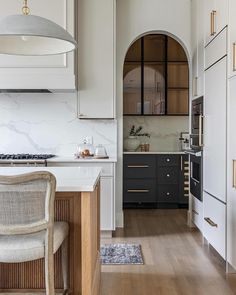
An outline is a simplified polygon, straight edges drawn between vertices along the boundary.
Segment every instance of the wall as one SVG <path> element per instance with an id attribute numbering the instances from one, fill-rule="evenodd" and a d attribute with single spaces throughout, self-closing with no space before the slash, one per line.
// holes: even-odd
<path id="1" fill-rule="evenodd" d="M 135 125 L 136 127 L 141 126 L 143 127 L 143 132 L 147 132 L 151 135 L 150 139 L 144 138 L 140 138 L 142 142 L 148 141 L 150 144 L 150 151 L 178 151 L 180 148 L 179 142 L 180 132 L 188 132 L 189 128 L 189 117 L 182 116 L 176 117 L 177 116 L 169 117 L 144 117 L 132 116 L 128 116 L 124 117 L 123 126 L 124 126 L 123 133 L 124 138 L 127 138 L 132 125 Z"/>
<path id="2" fill-rule="evenodd" d="M 117 44 L 116 61 L 116 93 L 117 107 L 118 129 L 118 138 L 123 139 L 123 81 L 123 65 L 126 52 L 133 41 L 142 35 L 149 32 L 162 33 L 167 33 L 178 40 L 186 50 L 189 60 L 191 55 L 190 49 L 191 47 L 191 23 L 190 19 L 191 11 L 191 0 L 117 0 L 117 20 L 116 24 L 117 28 L 116 32 L 117 36 L 116 40 Z M 119 140 L 118 145 L 117 185 L 116 198 L 117 222 L 117 226 L 123 226 L 122 197 L 122 162 L 123 144 L 122 140 Z"/>
<path id="3" fill-rule="evenodd" d="M 77 144 L 81 143 L 84 137 L 93 135 L 95 144 L 104 144 L 110 156 L 116 156 L 117 128 L 116 121 L 110 120 L 81 120 L 77 119 L 77 94 L 67 93 L 63 94 L 0 94 L 0 153 L 51 153 L 63 156 L 73 156 L 77 149 Z"/>

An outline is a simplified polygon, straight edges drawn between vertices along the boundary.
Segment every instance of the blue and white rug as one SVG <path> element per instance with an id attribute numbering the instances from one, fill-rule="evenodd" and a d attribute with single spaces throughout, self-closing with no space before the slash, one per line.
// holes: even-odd
<path id="1" fill-rule="evenodd" d="M 142 254 L 141 245 L 137 244 L 106 244 L 101 246 L 101 263 L 106 265 L 110 264 L 117 265 L 124 265 L 128 264 L 139 265 L 144 263 L 143 261 Z"/>

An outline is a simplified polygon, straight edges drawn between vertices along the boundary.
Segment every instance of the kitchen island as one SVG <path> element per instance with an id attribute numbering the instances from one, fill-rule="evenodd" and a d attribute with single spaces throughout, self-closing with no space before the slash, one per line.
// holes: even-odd
<path id="1" fill-rule="evenodd" d="M 69 238 L 69 280 L 70 294 L 77 295 L 97 295 L 100 291 L 100 275 L 101 271 L 100 262 L 100 176 L 101 168 L 69 167 L 0 167 L 0 175 L 14 175 L 36 171 L 48 171 L 54 174 L 57 180 L 55 207 L 55 221 L 67 221 L 70 227 Z M 27 292 L 36 292 L 43 291 L 45 285 L 44 278 L 44 260 L 40 259 L 32 262 L 13 264 L 0 264 L 0 292 L 16 291 Z M 59 293 L 63 288 L 61 269 L 61 256 L 59 250 L 55 255 L 54 261 L 55 269 L 55 287 Z"/>

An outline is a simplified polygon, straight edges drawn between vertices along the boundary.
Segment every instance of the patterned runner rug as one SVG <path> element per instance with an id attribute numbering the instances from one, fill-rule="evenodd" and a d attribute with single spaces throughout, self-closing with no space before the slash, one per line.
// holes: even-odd
<path id="1" fill-rule="evenodd" d="M 105 265 L 111 264 L 116 265 L 121 265 L 132 264 L 137 265 L 144 264 L 142 254 L 141 245 L 137 244 L 106 244 L 101 246 L 101 263 Z"/>

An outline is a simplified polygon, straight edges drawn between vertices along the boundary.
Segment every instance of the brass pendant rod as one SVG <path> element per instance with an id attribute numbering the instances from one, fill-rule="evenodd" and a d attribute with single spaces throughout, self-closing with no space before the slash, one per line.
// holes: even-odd
<path id="1" fill-rule="evenodd" d="M 24 0 L 24 5 L 23 3 L 24 6 L 22 8 L 23 15 L 29 15 L 30 13 L 30 8 L 28 6 L 28 0 Z"/>

